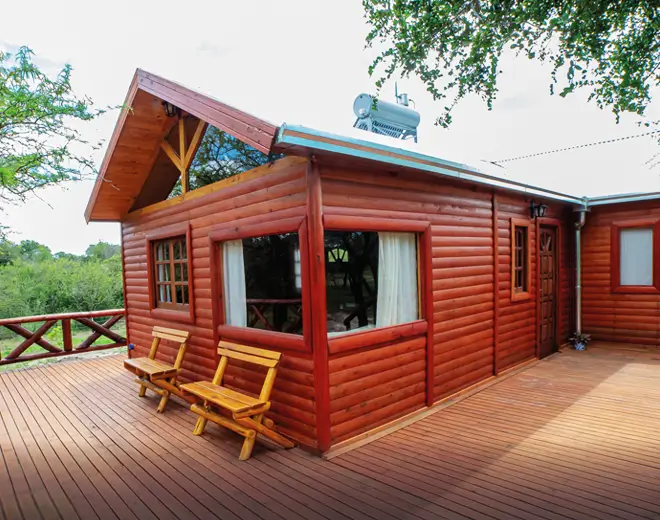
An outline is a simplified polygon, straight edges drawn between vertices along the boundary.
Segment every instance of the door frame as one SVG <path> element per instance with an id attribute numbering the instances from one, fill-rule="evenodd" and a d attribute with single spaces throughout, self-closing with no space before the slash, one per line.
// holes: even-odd
<path id="1" fill-rule="evenodd" d="M 535 355 L 538 360 L 541 354 L 540 348 L 541 309 L 540 258 L 540 235 L 541 227 L 550 227 L 554 228 L 556 237 L 555 258 L 555 319 L 554 328 L 555 344 L 552 350 L 557 351 L 560 343 L 561 321 L 561 283 L 563 276 L 561 257 L 563 253 L 562 222 L 560 219 L 544 217 L 538 217 L 535 223 L 536 249 L 535 253 L 536 263 L 535 275 L 536 283 L 536 335 Z"/>

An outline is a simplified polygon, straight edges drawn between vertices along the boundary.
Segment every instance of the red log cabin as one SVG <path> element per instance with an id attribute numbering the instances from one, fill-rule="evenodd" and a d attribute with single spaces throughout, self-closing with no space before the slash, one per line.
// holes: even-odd
<path id="1" fill-rule="evenodd" d="M 660 194 L 585 199 L 500 179 L 470 167 L 415 152 L 394 139 L 350 138 L 284 124 L 278 127 L 166 79 L 137 70 L 113 134 L 85 214 L 87 220 L 121 222 L 126 315 L 131 355 L 147 355 L 154 325 L 175 327 L 191 333 L 181 380 L 211 379 L 218 362 L 216 347 L 221 338 L 283 353 L 269 414 L 279 430 L 317 453 L 420 410 L 517 366 L 555 352 L 575 331 L 592 334 L 594 339 L 660 345 L 660 251 Z M 227 372 L 225 383 L 246 392 L 259 392 L 262 374 L 240 364 Z M 158 355 L 171 363 L 177 351 L 160 348 Z"/>

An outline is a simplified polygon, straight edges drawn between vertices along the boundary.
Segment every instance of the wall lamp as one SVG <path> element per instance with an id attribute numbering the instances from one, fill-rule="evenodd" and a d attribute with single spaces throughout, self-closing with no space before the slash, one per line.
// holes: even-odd
<path id="1" fill-rule="evenodd" d="M 167 102 L 168 101 L 163 101 L 162 104 L 164 108 L 166 116 L 169 117 L 174 117 L 180 114 L 180 109 L 171 103 Z"/>
<path id="2" fill-rule="evenodd" d="M 543 204 L 536 204 L 534 200 L 532 200 L 530 208 L 530 218 L 533 219 L 545 217 L 548 207 L 547 205 Z"/>

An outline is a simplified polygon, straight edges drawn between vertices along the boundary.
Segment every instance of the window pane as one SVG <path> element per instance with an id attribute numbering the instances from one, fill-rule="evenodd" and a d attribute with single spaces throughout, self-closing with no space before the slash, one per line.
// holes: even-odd
<path id="1" fill-rule="evenodd" d="M 299 248 L 298 233 L 286 233 L 242 240 L 245 277 L 247 327 L 297 334 L 302 334 L 302 307 L 301 288 L 296 280 L 296 252 Z M 230 285 L 232 280 L 224 280 Z"/>
<path id="2" fill-rule="evenodd" d="M 163 244 L 157 244 L 156 249 L 156 259 L 160 261 L 164 260 L 163 251 Z"/>
<path id="3" fill-rule="evenodd" d="M 181 249 L 181 242 L 177 240 L 174 244 L 173 248 L 174 252 L 174 260 L 178 260 L 182 258 Z"/>
<path id="4" fill-rule="evenodd" d="M 620 281 L 621 285 L 653 286 L 653 229 L 649 228 L 631 228 L 620 230 Z"/>
<path id="5" fill-rule="evenodd" d="M 190 303 L 189 302 L 188 286 L 187 285 L 183 285 L 185 286 L 182 286 L 182 292 L 183 298 L 181 303 L 186 304 Z"/>
<path id="6" fill-rule="evenodd" d="M 376 326 L 376 315 L 378 268 L 378 234 L 374 232 L 343 232 L 325 231 L 326 266 L 327 328 L 329 334 L 344 332 L 361 328 L 372 328 Z"/>
<path id="7" fill-rule="evenodd" d="M 175 287 L 176 299 L 176 303 L 184 304 L 183 303 L 183 287 L 180 285 L 176 285 Z"/>
<path id="8" fill-rule="evenodd" d="M 188 267 L 187 263 L 183 263 L 182 265 L 183 267 L 183 281 L 188 281 Z"/>
<path id="9" fill-rule="evenodd" d="M 327 231 L 325 235 L 326 259 L 326 286 L 329 334 L 336 334 L 352 330 L 387 326 L 414 321 L 419 317 L 417 285 L 418 272 L 416 235 L 411 233 L 340 232 Z"/>
<path id="10" fill-rule="evenodd" d="M 161 246 L 163 246 L 163 260 L 170 260 L 170 245 L 169 243 L 165 243 Z"/>
<path id="11" fill-rule="evenodd" d="M 179 263 L 175 263 L 174 266 L 174 281 L 178 282 L 182 281 L 182 265 Z"/>

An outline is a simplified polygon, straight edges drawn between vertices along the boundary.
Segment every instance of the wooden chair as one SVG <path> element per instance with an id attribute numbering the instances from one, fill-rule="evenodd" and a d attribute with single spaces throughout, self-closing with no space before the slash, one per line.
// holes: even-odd
<path id="1" fill-rule="evenodd" d="M 221 341 L 219 345 L 218 352 L 221 356 L 216 372 L 212 381 L 197 382 L 181 385 L 180 389 L 202 399 L 203 404 L 193 404 L 190 410 L 200 416 L 193 431 L 194 435 L 202 435 L 208 420 L 236 432 L 245 437 L 239 460 L 247 460 L 252 452 L 257 432 L 285 448 L 293 448 L 295 444 L 273 430 L 273 422 L 262 416 L 270 407 L 270 396 L 274 383 L 281 354 L 272 351 Z M 230 359 L 267 367 L 268 371 L 258 398 L 221 386 L 226 369 Z M 227 416 L 214 411 L 215 407 Z"/>
<path id="2" fill-rule="evenodd" d="M 137 375 L 136 382 L 140 383 L 139 397 L 144 397 L 148 388 L 160 396 L 161 398 L 156 412 L 163 412 L 172 392 L 177 393 L 176 380 L 180 371 L 190 332 L 156 326 L 152 330 L 153 341 L 148 357 L 131 358 L 124 361 L 124 367 Z M 164 362 L 156 359 L 158 348 L 162 339 L 171 341 L 179 345 L 177 356 L 173 365 Z"/>

